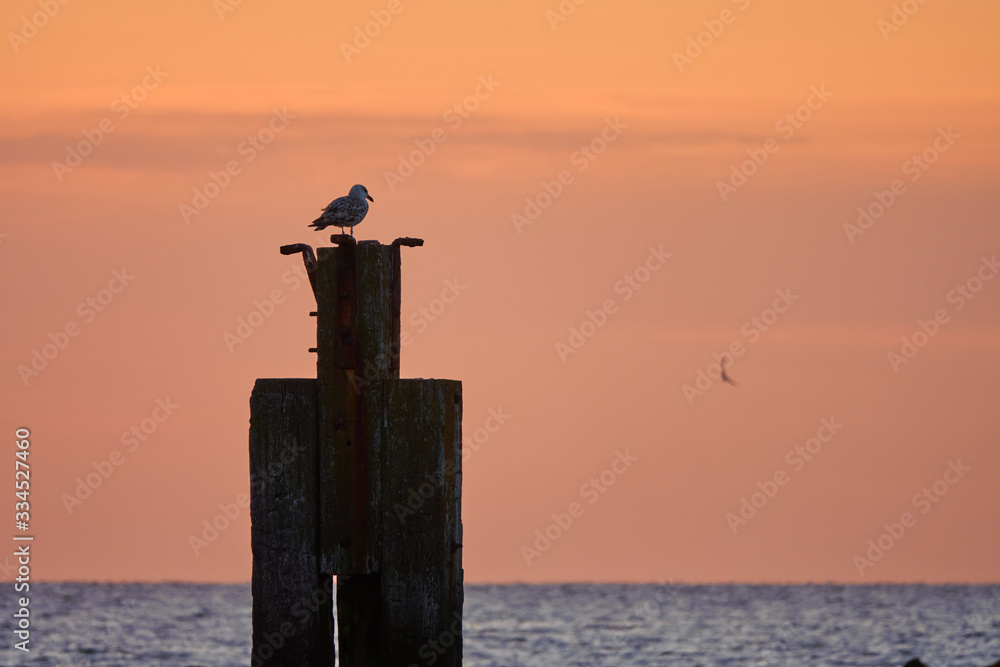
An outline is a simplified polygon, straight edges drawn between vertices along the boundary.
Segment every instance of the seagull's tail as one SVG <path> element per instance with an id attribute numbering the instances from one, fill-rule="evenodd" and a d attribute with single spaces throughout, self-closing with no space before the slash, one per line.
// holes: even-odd
<path id="1" fill-rule="evenodd" d="M 325 219 L 321 216 L 307 226 L 312 227 L 319 231 L 324 229 L 329 225 L 323 220 Z"/>

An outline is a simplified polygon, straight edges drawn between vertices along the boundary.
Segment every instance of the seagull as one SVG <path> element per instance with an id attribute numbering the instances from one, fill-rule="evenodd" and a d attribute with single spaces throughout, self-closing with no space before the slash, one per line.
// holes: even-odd
<path id="1" fill-rule="evenodd" d="M 356 184 L 350 190 L 348 195 L 336 199 L 326 206 L 321 216 L 309 225 L 319 231 L 329 226 L 339 226 L 343 234 L 343 227 L 350 227 L 353 238 L 353 227 L 361 222 L 365 217 L 369 208 L 368 201 L 374 201 L 364 185 Z"/>
<path id="2" fill-rule="evenodd" d="M 735 387 L 739 386 L 727 375 L 725 368 L 729 358 L 724 356 L 721 362 L 721 377 L 722 381 L 730 384 Z"/>

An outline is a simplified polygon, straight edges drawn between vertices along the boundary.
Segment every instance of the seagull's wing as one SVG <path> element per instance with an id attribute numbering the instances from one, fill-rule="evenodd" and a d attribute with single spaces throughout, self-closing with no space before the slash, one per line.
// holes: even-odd
<path id="1" fill-rule="evenodd" d="M 330 220 L 333 225 L 342 222 L 346 224 L 355 224 L 361 221 L 367 213 L 367 202 L 360 198 L 346 196 L 334 200 L 327 208 L 324 213 L 324 217 Z"/>
<path id="2" fill-rule="evenodd" d="M 360 222 L 365 216 L 367 212 L 367 201 L 356 197 L 344 196 L 334 200 L 324 208 L 320 217 L 310 225 L 322 229 L 328 226 L 352 226 Z"/>

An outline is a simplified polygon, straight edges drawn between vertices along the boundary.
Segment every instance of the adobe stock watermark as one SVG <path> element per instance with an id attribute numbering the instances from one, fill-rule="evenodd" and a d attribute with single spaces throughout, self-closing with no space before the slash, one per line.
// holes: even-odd
<path id="1" fill-rule="evenodd" d="M 595 639 L 596 644 L 600 649 L 616 651 L 625 649 L 630 639 L 635 636 L 636 631 L 644 629 L 654 622 L 663 618 L 664 607 L 669 603 L 676 603 L 678 592 L 678 586 L 671 580 L 661 580 L 657 582 L 652 599 L 647 598 L 642 601 L 631 606 L 622 617 L 627 625 L 616 624 L 616 628 L 600 633 Z"/>
<path id="2" fill-rule="evenodd" d="M 570 355 L 574 354 L 584 347 L 588 340 L 594 337 L 599 330 L 606 325 L 610 316 L 617 313 L 620 305 L 616 297 L 611 297 L 604 300 L 597 309 L 585 311 L 585 317 L 579 325 L 570 327 L 567 342 L 559 341 L 555 342 L 555 351 L 561 362 L 565 364 Z M 643 262 L 616 282 L 613 287 L 614 294 L 621 295 L 622 304 L 631 299 L 651 278 L 653 274 L 661 269 L 672 254 L 663 251 L 663 244 L 659 248 L 649 247 L 647 256 Z"/>
<path id="3" fill-rule="evenodd" d="M 726 28 L 736 22 L 738 15 L 732 10 L 727 8 L 722 10 L 717 18 L 707 19 L 702 22 L 704 29 L 688 37 L 683 52 L 675 50 L 672 56 L 679 73 L 683 73 L 685 68 L 691 65 L 725 32 Z M 749 8 L 752 0 L 732 0 L 733 4 L 737 5 L 741 12 Z"/>
<path id="4" fill-rule="evenodd" d="M 462 465 L 467 466 L 473 455 L 489 442 L 492 436 L 498 432 L 513 416 L 506 413 L 501 405 L 496 408 L 490 408 L 482 426 L 476 428 L 470 432 L 463 434 L 462 443 Z"/>
<path id="5" fill-rule="evenodd" d="M 236 495 L 232 502 L 218 504 L 219 512 L 210 519 L 202 520 L 202 529 L 200 535 L 190 534 L 188 538 L 188 543 L 196 557 L 218 539 L 241 515 L 243 511 L 250 508 L 251 495 L 255 486 L 260 486 L 283 475 L 287 466 L 293 462 L 306 450 L 305 446 L 300 444 L 290 445 L 286 445 L 277 461 L 272 462 L 264 471 L 255 473 L 251 476 L 250 483 L 251 493 L 241 492 Z"/>
<path id="6" fill-rule="evenodd" d="M 382 32 L 406 7 L 401 0 L 389 0 L 384 9 L 377 9 L 370 12 L 372 19 L 361 26 L 355 26 L 353 33 L 353 40 L 349 43 L 344 41 L 340 41 L 340 49 L 347 63 L 351 62 L 353 57 L 360 55 L 362 51 L 370 46 L 373 39 L 377 38 Z"/>
<path id="7" fill-rule="evenodd" d="M 747 183 L 749 178 L 755 175 L 782 146 L 777 137 L 770 137 L 763 142 L 761 148 L 746 149 L 746 154 L 750 157 L 738 165 L 732 164 L 728 181 L 716 181 L 716 187 L 723 202 L 727 202 L 730 196 L 734 194 Z M 825 88 L 825 84 L 810 87 L 810 95 L 805 102 L 786 114 L 775 123 L 775 128 L 783 141 L 788 141 L 813 117 L 813 113 L 821 109 L 833 94 Z"/>
<path id="8" fill-rule="evenodd" d="M 776 664 L 788 664 L 788 657 L 782 654 L 793 646 L 792 640 L 796 640 L 798 645 L 803 645 L 808 641 L 815 641 L 815 637 L 804 634 L 795 622 L 786 622 L 775 632 L 773 640 L 773 647 L 762 650 L 760 660 L 769 665 L 781 661 Z"/>
<path id="9" fill-rule="evenodd" d="M 707 368 L 698 370 L 694 384 L 685 384 L 680 388 L 689 405 L 693 405 L 695 399 L 711 389 L 715 382 L 721 379 L 723 362 L 731 364 L 746 352 L 746 348 L 741 340 L 731 341 L 727 351 L 721 354 L 713 353 L 714 362 L 710 363 Z M 748 338 L 748 344 L 753 344 L 778 321 L 779 317 L 790 309 L 801 297 L 789 288 L 774 290 L 777 296 L 769 307 L 763 309 L 759 315 L 751 317 L 740 326 L 740 333 Z"/>
<path id="10" fill-rule="evenodd" d="M 101 145 L 107 136 L 117 129 L 116 121 L 111 117 L 104 117 L 94 129 L 83 130 L 83 140 L 65 147 L 65 162 L 53 161 L 52 167 L 58 182 L 62 182 L 64 178 L 82 164 L 85 158 L 93 153 L 97 146 Z M 138 105 L 169 76 L 169 72 L 163 72 L 158 64 L 156 67 L 146 66 L 145 75 L 139 84 L 117 98 L 111 103 L 110 108 L 120 122 L 125 120 Z"/>
<path id="11" fill-rule="evenodd" d="M 471 114 L 478 110 L 482 102 L 490 98 L 501 84 L 490 75 L 479 77 L 478 84 L 472 93 L 450 107 L 441 115 L 447 127 L 435 127 L 427 137 L 415 139 L 416 148 L 406 155 L 399 154 L 397 167 L 395 171 L 384 170 L 384 177 L 391 193 L 404 182 L 435 153 L 439 145 L 444 144 L 449 138 L 448 132 L 458 130 Z"/>
<path id="12" fill-rule="evenodd" d="M 142 620 L 139 614 L 141 610 L 140 602 L 135 598 L 121 600 L 116 600 L 114 606 L 105 606 L 97 617 L 96 629 L 88 628 L 87 637 L 88 654 L 92 657 L 84 658 L 76 656 L 67 656 L 71 667 L 103 667 L 109 660 L 119 664 L 129 663 L 130 653 L 123 641 L 126 637 L 126 627 L 135 625 Z"/>
<path id="13" fill-rule="evenodd" d="M 802 471 L 808 463 L 822 451 L 825 445 L 831 442 L 844 426 L 836 421 L 836 417 L 822 418 L 816 434 L 788 451 L 783 459 L 789 467 L 790 472 L 783 467 L 779 467 L 763 481 L 757 481 L 756 485 L 758 489 L 747 496 L 741 497 L 737 511 L 728 513 L 723 517 L 735 536 L 741 527 L 746 526 L 778 493 L 780 488 L 788 484 L 794 475 Z"/>
<path id="14" fill-rule="evenodd" d="M 120 442 L 127 448 L 125 453 L 119 449 L 112 450 L 106 459 L 90 462 L 93 471 L 75 479 L 76 485 L 71 493 L 62 493 L 61 499 L 68 514 L 72 515 L 75 509 L 83 505 L 114 473 L 125 461 L 127 453 L 134 453 L 156 433 L 160 426 L 168 420 L 180 406 L 167 397 L 155 399 L 155 406 L 146 418 L 121 433 Z"/>
<path id="15" fill-rule="evenodd" d="M 15 54 L 19 53 L 20 49 L 38 34 L 60 11 L 71 0 L 38 0 L 37 4 L 40 9 L 29 16 L 22 16 L 19 32 L 8 32 L 8 39 Z"/>
<path id="16" fill-rule="evenodd" d="M 391 344 L 388 354 L 378 354 L 375 359 L 364 358 L 362 372 L 351 375 L 351 382 L 355 392 L 360 395 L 361 391 L 373 380 L 386 377 L 390 367 L 400 358 L 402 348 L 406 348 L 414 342 L 416 336 L 401 327 L 399 346 Z M 416 334 L 422 333 L 443 314 L 449 305 L 455 302 L 468 287 L 457 278 L 445 280 L 439 297 L 434 298 L 425 306 L 421 306 L 407 318 L 407 322 L 416 328 Z"/>
<path id="17" fill-rule="evenodd" d="M 417 335 L 426 331 L 433 322 L 440 318 L 449 305 L 453 304 L 464 291 L 468 289 L 467 285 L 461 283 L 460 278 L 456 277 L 452 279 L 446 279 L 438 297 L 433 298 L 424 306 L 418 307 L 405 321 L 414 328 Z M 413 337 L 405 330 L 401 335 L 401 347 L 408 347 L 413 341 Z"/>
<path id="18" fill-rule="evenodd" d="M 894 373 L 898 374 L 901 367 L 911 361 L 939 332 L 942 326 L 950 322 L 951 316 L 946 307 L 937 308 L 932 317 L 927 320 L 917 320 L 917 329 L 909 336 L 904 336 L 898 351 L 891 351 L 887 353 L 888 362 Z M 953 311 L 958 312 L 964 308 L 1000 270 L 1000 266 L 995 254 L 990 258 L 983 256 L 976 272 L 966 280 L 955 285 L 945 296 L 946 302 L 954 306 Z"/>
<path id="19" fill-rule="evenodd" d="M 860 576 L 864 576 L 865 571 L 881 560 L 905 535 L 908 530 L 916 526 L 918 518 L 913 512 L 906 511 L 901 514 L 898 521 L 883 523 L 884 531 L 875 538 L 868 541 L 863 555 L 855 555 L 852 561 Z M 923 515 L 931 511 L 942 499 L 972 468 L 962 464 L 961 459 L 947 461 L 947 467 L 941 477 L 922 489 L 911 498 L 911 505 Z"/>
<path id="20" fill-rule="evenodd" d="M 395 502 L 392 509 L 400 522 L 405 523 L 408 517 L 421 510 L 428 500 L 434 497 L 439 490 L 444 490 L 446 480 L 457 472 L 454 462 L 446 462 L 443 473 L 439 474 L 425 473 L 419 484 L 409 487 L 404 502 Z M 490 409 L 483 425 L 462 436 L 462 453 L 461 466 L 467 467 L 471 456 L 490 440 L 491 436 L 499 431 L 511 416 L 505 413 L 502 407 Z"/>
<path id="21" fill-rule="evenodd" d="M 269 291 L 268 297 L 262 300 L 253 300 L 253 309 L 245 316 L 239 316 L 236 320 L 236 326 L 232 332 L 227 331 L 222 334 L 222 340 L 231 354 L 235 353 L 239 346 L 246 342 L 275 312 L 277 307 L 285 303 L 287 296 L 285 291 L 279 287 Z M 296 292 L 303 284 L 309 284 L 308 273 L 300 263 L 282 273 L 281 283 L 289 286 L 288 293 Z"/>
<path id="22" fill-rule="evenodd" d="M 969 624 L 975 632 L 983 632 L 992 629 L 994 618 L 1000 616 L 1000 588 L 994 588 L 991 592 L 990 599 L 986 601 L 984 610 L 977 611 L 970 620 Z"/>
<path id="23" fill-rule="evenodd" d="M 255 133 L 246 137 L 236 148 L 236 153 L 243 158 L 242 164 L 238 159 L 229 160 L 220 171 L 210 170 L 208 180 L 200 187 L 193 188 L 193 197 L 190 203 L 182 202 L 178 205 L 180 214 L 186 224 L 190 224 L 193 217 L 197 216 L 231 184 L 233 178 L 241 173 L 245 165 L 254 161 L 260 153 L 265 150 L 278 134 L 285 130 L 296 115 L 288 112 L 287 107 L 280 109 L 274 107 L 269 121 Z"/>
<path id="24" fill-rule="evenodd" d="M 512 213 L 510 218 L 518 234 L 523 233 L 523 228 L 530 225 L 564 193 L 566 189 L 575 182 L 575 176 L 570 169 L 566 168 L 559 171 L 554 180 L 541 182 L 541 189 L 534 197 L 526 197 L 524 211 Z M 593 162 L 606 152 L 609 146 L 620 138 L 629 125 L 621 121 L 620 116 L 613 118 L 606 118 L 603 128 L 588 144 L 581 146 L 569 155 L 569 163 L 579 173 L 585 172 Z"/>
<path id="25" fill-rule="evenodd" d="M 227 14 L 234 12 L 236 8 L 242 5 L 243 0 L 213 0 L 212 6 L 215 11 L 220 22 L 224 20 Z"/>
<path id="26" fill-rule="evenodd" d="M 306 625 L 326 605 L 334 600 L 335 593 L 332 576 L 326 576 L 321 578 L 318 586 L 312 590 L 309 596 L 297 600 L 291 607 L 290 612 L 291 620 L 287 619 L 283 620 L 277 631 L 263 636 L 263 641 L 258 644 L 251 654 L 251 667 L 264 667 L 280 648 L 284 646 L 285 642 L 296 634 L 296 630 Z"/>
<path id="27" fill-rule="evenodd" d="M 523 543 L 520 550 L 528 566 L 532 566 L 532 561 L 538 558 L 544 553 L 584 515 L 586 507 L 580 502 L 574 501 L 567 506 L 566 511 L 552 514 L 552 522 L 541 528 L 534 531 L 535 538 L 531 546 Z M 582 485 L 579 490 L 580 496 L 587 501 L 587 505 L 592 505 L 602 498 L 616 481 L 627 472 L 638 459 L 626 450 L 615 450 L 615 457 L 609 467 Z"/>
<path id="28" fill-rule="evenodd" d="M 422 509 L 425 504 L 437 494 L 445 492 L 447 479 L 452 479 L 457 471 L 455 461 L 447 461 L 442 471 L 433 473 L 425 471 L 419 483 L 408 488 L 406 497 L 404 502 L 396 502 L 393 506 L 393 511 L 401 524 L 405 524 L 408 518 Z"/>
<path id="29" fill-rule="evenodd" d="M 78 319 L 70 319 L 54 333 L 48 332 L 48 341 L 40 346 L 32 349 L 28 362 L 17 365 L 17 371 L 22 382 L 26 386 L 52 363 L 69 344 L 72 339 L 80 335 L 83 329 Z M 115 300 L 135 278 L 124 268 L 113 271 L 106 287 L 99 290 L 93 295 L 87 297 L 78 304 L 76 312 L 84 325 L 89 324 Z"/>
<path id="30" fill-rule="evenodd" d="M 418 655 L 423 660 L 422 664 L 429 667 L 437 662 L 453 646 L 460 640 L 463 628 L 467 626 L 462 621 L 460 613 L 456 611 L 453 615 L 452 623 L 434 639 L 430 639 L 418 649 Z M 422 667 L 417 663 L 410 663 L 409 667 Z"/>
<path id="31" fill-rule="evenodd" d="M 914 16 L 928 0 L 904 0 L 899 4 L 894 4 L 888 20 L 884 19 L 879 19 L 876 25 L 885 40 L 888 40 L 891 34 L 898 31 Z"/>
<path id="32" fill-rule="evenodd" d="M 893 180 L 886 190 L 877 190 L 873 192 L 873 200 L 857 209 L 858 215 L 855 224 L 845 223 L 843 227 L 848 241 L 853 245 L 855 240 L 871 228 L 907 191 L 907 187 L 902 179 Z M 947 129 L 938 128 L 937 136 L 931 145 L 918 154 L 913 155 L 902 164 L 901 170 L 911 183 L 917 181 L 938 161 L 942 154 L 948 151 L 961 136 L 953 131 L 950 125 Z"/>
<path id="33" fill-rule="evenodd" d="M 561 0 L 555 9 L 547 9 L 544 14 L 545 18 L 553 31 L 555 31 L 560 23 L 566 22 L 570 17 L 576 13 L 578 7 L 582 6 L 587 0 Z"/>

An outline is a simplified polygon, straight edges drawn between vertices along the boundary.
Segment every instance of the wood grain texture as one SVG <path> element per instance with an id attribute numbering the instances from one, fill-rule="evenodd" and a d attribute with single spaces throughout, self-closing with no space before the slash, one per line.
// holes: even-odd
<path id="1" fill-rule="evenodd" d="M 258 379 L 250 400 L 251 414 L 249 446 L 251 491 L 250 503 L 252 553 L 253 637 L 252 664 L 276 667 L 334 664 L 332 580 L 321 574 L 318 562 L 318 516 L 317 385 L 314 379 Z"/>
<path id="2" fill-rule="evenodd" d="M 461 444 L 462 386 L 457 380 L 399 379 L 386 381 L 383 481 L 382 601 L 383 647 L 382 665 L 432 664 L 449 667 L 461 665 L 463 593 L 461 500 Z"/>
<path id="3" fill-rule="evenodd" d="M 398 359 L 399 341 L 395 317 L 399 310 L 399 291 L 392 288 L 398 280 L 398 248 L 368 241 L 331 248 L 320 248 L 317 271 L 317 375 L 321 408 L 319 429 L 321 470 L 320 503 L 324 509 L 321 519 L 321 565 L 325 571 L 340 575 L 372 574 L 378 570 L 380 531 L 380 483 L 381 447 L 378 430 L 373 428 L 371 419 L 379 415 L 378 398 L 372 394 L 375 382 L 398 375 Z"/>
<path id="4" fill-rule="evenodd" d="M 359 404 L 362 395 L 354 387 L 358 366 L 356 245 L 348 244 L 334 248 L 319 248 L 317 267 L 317 374 L 319 403 L 320 517 L 320 560 L 322 571 L 338 575 L 366 572 L 363 559 L 359 562 L 358 549 L 365 546 L 364 524 L 355 520 L 363 513 L 368 501 L 364 484 L 357 484 L 356 473 L 361 466 L 357 453 Z"/>

